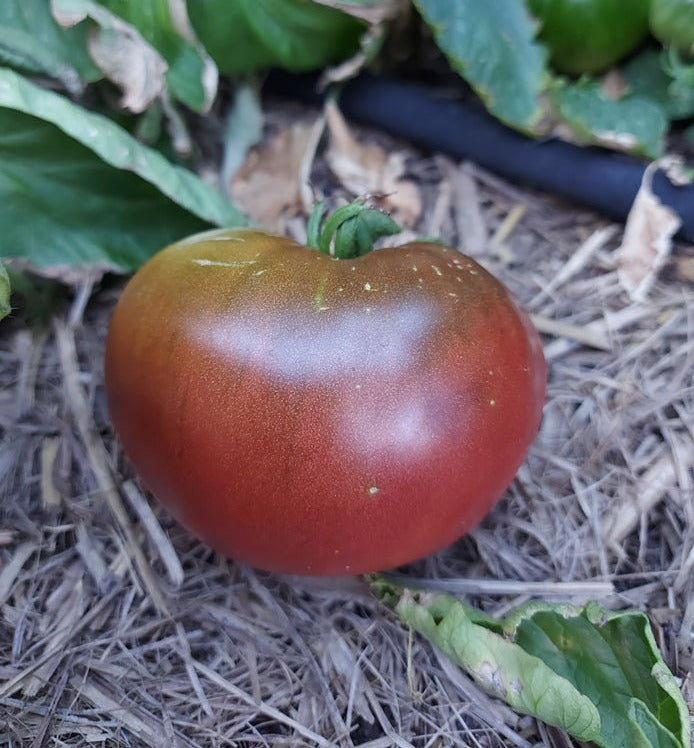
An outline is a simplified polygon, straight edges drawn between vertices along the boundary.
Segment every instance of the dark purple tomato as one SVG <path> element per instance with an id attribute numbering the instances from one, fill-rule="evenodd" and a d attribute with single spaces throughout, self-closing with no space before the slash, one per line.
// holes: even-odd
<path id="1" fill-rule="evenodd" d="M 127 455 L 154 496 L 184 525 L 213 548 L 233 558 L 264 569 L 298 574 L 355 574 L 391 568 L 443 548 L 474 526 L 491 508 L 512 479 L 538 429 L 545 395 L 546 367 L 538 334 L 503 286 L 477 263 L 452 249 L 425 242 L 378 250 L 354 260 L 338 260 L 283 238 L 252 230 L 222 230 L 188 238 L 158 253 L 130 280 L 114 312 L 107 341 L 106 381 L 111 418 Z"/>

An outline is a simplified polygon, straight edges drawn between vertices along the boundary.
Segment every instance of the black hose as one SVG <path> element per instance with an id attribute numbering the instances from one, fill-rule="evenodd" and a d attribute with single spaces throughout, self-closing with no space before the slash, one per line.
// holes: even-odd
<path id="1" fill-rule="evenodd" d="M 428 150 L 443 152 L 457 158 L 468 159 L 489 170 L 511 180 L 571 199 L 614 219 L 625 220 L 642 180 L 646 164 L 634 158 L 595 147 L 578 147 L 555 138 L 538 140 L 527 137 L 501 124 L 479 106 L 441 97 L 424 87 L 387 78 L 362 75 L 346 84 L 340 96 L 340 107 L 348 118 L 383 130 Z M 680 216 L 682 223 L 679 236 L 694 242 L 694 185 L 675 186 L 661 173 L 656 173 L 653 182 L 654 193 Z M 294 75 L 274 70 L 267 79 L 266 90 L 306 102 L 319 103 L 323 97 L 318 93 L 315 75 Z"/>

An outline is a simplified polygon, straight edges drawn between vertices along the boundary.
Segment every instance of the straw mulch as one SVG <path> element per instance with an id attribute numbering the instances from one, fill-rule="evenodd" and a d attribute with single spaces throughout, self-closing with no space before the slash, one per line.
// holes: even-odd
<path id="1" fill-rule="evenodd" d="M 482 694 L 468 677 L 400 623 L 372 597 L 361 579 L 288 578 L 256 571 L 215 555 L 170 519 L 143 490 L 125 460 L 109 426 L 102 379 L 102 355 L 109 314 L 120 284 L 96 288 L 86 306 L 57 311 L 47 329 L 30 332 L 20 312 L 0 326 L 0 742 L 1 746 L 358 746 L 362 748 L 470 746 L 570 746 L 566 737 Z M 476 256 L 513 290 L 543 331 L 551 378 L 542 429 L 516 479 L 484 524 L 450 548 L 401 571 L 413 581 L 446 589 L 497 615 L 532 597 L 577 602 L 593 599 L 614 608 L 634 607 L 648 612 L 664 656 L 691 700 L 694 617 L 694 296 L 691 285 L 692 247 L 679 244 L 644 302 L 632 302 L 618 281 L 614 256 L 624 228 L 545 196 L 518 189 L 472 166 L 410 153 L 408 174 L 418 182 L 426 205 L 418 232 L 439 235 Z"/>

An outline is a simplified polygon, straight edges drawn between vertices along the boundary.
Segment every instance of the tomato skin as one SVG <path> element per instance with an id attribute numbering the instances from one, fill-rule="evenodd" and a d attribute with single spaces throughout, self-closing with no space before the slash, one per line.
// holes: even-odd
<path id="1" fill-rule="evenodd" d="M 125 451 L 150 490 L 177 519 L 210 546 L 231 558 L 271 571 L 304 574 L 358 574 L 394 567 L 434 552 L 460 537 L 485 515 L 511 481 L 538 429 L 545 392 L 546 368 L 538 334 L 501 284 L 469 258 L 436 244 L 418 243 L 374 251 L 356 260 L 337 260 L 286 239 L 250 230 L 221 230 L 182 241 L 155 255 L 130 281 L 115 308 L 107 340 L 105 368 L 109 412 Z"/>
<path id="2" fill-rule="evenodd" d="M 606 69 L 632 51 L 648 35 L 648 17 L 650 0 L 527 0 L 528 8 L 542 23 L 538 37 L 548 46 L 552 64 L 558 71 L 574 75 L 597 73 Z"/>

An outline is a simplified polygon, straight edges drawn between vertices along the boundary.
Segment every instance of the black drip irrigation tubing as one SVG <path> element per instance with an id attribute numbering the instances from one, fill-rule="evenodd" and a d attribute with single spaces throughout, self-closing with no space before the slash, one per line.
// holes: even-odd
<path id="1" fill-rule="evenodd" d="M 340 94 L 340 108 L 348 118 L 382 130 L 427 150 L 445 153 L 456 158 L 469 160 L 511 181 L 524 184 L 574 201 L 616 220 L 625 221 L 642 181 L 646 164 L 634 158 L 595 147 L 579 147 L 554 138 L 541 140 L 532 139 L 501 124 L 480 107 L 437 95 L 431 90 L 419 85 L 364 74 L 346 84 Z M 653 177 L 653 190 L 662 202 L 674 210 L 682 221 L 679 237 L 694 242 L 694 185 L 675 186 L 659 171 Z M 273 70 L 266 80 L 265 91 L 308 103 L 319 104 L 324 96 L 318 92 L 316 75 L 295 75 Z"/>

